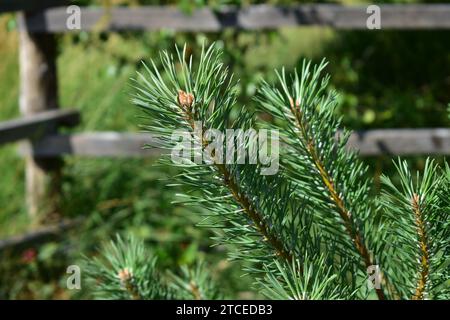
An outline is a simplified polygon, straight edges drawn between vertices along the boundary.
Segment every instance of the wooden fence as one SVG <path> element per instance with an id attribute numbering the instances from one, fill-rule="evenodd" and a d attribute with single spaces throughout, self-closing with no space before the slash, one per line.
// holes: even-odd
<path id="1" fill-rule="evenodd" d="M 229 27 L 251 30 L 260 29 L 271 29 L 286 26 L 313 25 L 327 26 L 339 29 L 367 29 L 367 5 L 353 6 L 344 6 L 333 4 L 307 4 L 288 7 L 283 7 L 267 5 L 254 5 L 241 8 L 231 7 L 225 7 L 220 10 L 214 10 L 207 8 L 200 8 L 189 14 L 184 13 L 175 7 L 160 7 L 156 6 L 103 8 L 93 7 L 81 8 L 81 30 L 108 30 L 112 31 L 133 30 L 157 30 L 163 28 L 184 31 L 197 31 L 214 32 Z M 450 29 L 450 6 L 446 4 L 429 4 L 401 5 L 385 4 L 380 6 L 382 29 Z M 37 10 L 67 1 L 49 0 L 36 2 L 29 0 L 4 0 L 0 6 L 0 12 L 23 7 L 28 9 L 27 23 L 29 31 L 55 33 L 69 31 L 66 24 L 68 16 L 66 7 L 49 8 L 45 10 Z"/>
<path id="2" fill-rule="evenodd" d="M 69 154 L 90 157 L 134 157 L 155 156 L 161 153 L 158 149 L 143 150 L 142 146 L 153 139 L 151 135 L 129 133 L 101 132 L 58 135 L 58 128 L 62 126 L 74 126 L 81 120 L 78 111 L 59 109 L 56 64 L 56 41 L 53 33 L 72 32 L 66 25 L 68 14 L 65 7 L 71 2 L 58 0 L 1 0 L 0 12 L 19 11 L 20 45 L 20 108 L 23 118 L 0 123 L 0 145 L 28 138 L 28 143 L 20 150 L 26 159 L 26 191 L 28 211 L 31 217 L 36 217 L 42 208 L 48 208 L 50 201 L 48 197 L 49 190 L 59 190 L 59 180 L 52 177 L 57 176 L 62 166 L 61 156 Z M 270 29 L 285 26 L 319 25 L 342 29 L 366 29 L 367 12 L 365 6 L 347 6 L 318 4 L 283 7 L 256 5 L 239 8 L 228 7 L 217 11 L 205 8 L 195 10 L 190 14 L 183 13 L 175 7 L 103 8 L 87 7 L 81 9 L 81 30 L 95 30 L 114 31 L 129 30 L 154 30 L 166 28 L 182 31 L 214 32 L 226 28 L 253 29 Z M 450 154 L 450 129 L 386 129 L 353 133 L 348 146 L 359 149 L 362 155 L 377 155 Z M 381 29 L 450 29 L 450 5 L 428 4 L 424 5 L 381 5 Z M 18 239 L 1 243 L 4 247 L 9 243 L 16 243 Z M 383 32 L 378 29 L 370 32 Z M 24 239 L 36 239 L 28 236 Z"/>

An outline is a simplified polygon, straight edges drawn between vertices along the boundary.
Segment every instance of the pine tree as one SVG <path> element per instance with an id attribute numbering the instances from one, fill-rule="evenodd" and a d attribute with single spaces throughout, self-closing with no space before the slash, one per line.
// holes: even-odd
<path id="1" fill-rule="evenodd" d="M 238 105 L 236 81 L 220 60 L 221 51 L 213 45 L 203 49 L 198 64 L 186 55 L 186 48 L 177 51 L 176 59 L 166 52 L 161 53 L 162 73 L 153 61 L 135 81 L 136 94 L 132 102 L 143 110 L 143 129 L 159 136 L 152 144 L 167 150 L 178 150 L 180 142 L 172 138 L 176 132 L 189 138 L 193 146 L 191 154 L 175 164 L 167 155 L 162 162 L 180 168 L 176 184 L 184 185 L 186 192 L 179 196 L 186 205 L 202 206 L 204 216 L 200 226 L 215 230 L 215 244 L 226 244 L 230 258 L 251 262 L 244 272 L 254 279 L 254 287 L 271 299 L 366 299 L 372 296 L 367 284 L 370 271 L 376 271 L 374 294 L 380 299 L 446 299 L 450 297 L 448 258 L 449 254 L 450 170 L 447 164 L 443 169 L 429 159 L 422 175 L 413 175 L 404 161 L 396 163 L 401 184 L 396 185 L 387 177 L 383 177 L 384 189 L 380 196 L 373 197 L 372 181 L 366 178 L 367 169 L 356 153 L 346 147 L 350 132 L 342 129 L 340 119 L 336 117 L 337 93 L 328 90 L 329 76 L 323 75 L 326 63 L 315 66 L 305 61 L 301 70 L 289 77 L 284 70 L 277 73 L 280 82 L 274 86 L 264 82 L 255 100 L 260 111 L 272 116 L 271 121 L 260 121 L 250 109 Z M 125 245 L 120 239 L 105 255 L 110 266 L 96 260 L 90 267 L 93 278 L 102 278 L 101 296 L 112 298 L 187 298 L 193 287 L 180 278 L 172 277 L 172 284 L 157 283 L 155 275 L 155 262 L 149 257 L 142 258 L 135 243 Z M 241 133 L 252 128 L 270 128 L 280 133 L 280 172 L 265 176 L 263 163 L 246 163 L 239 160 L 238 150 L 222 140 L 208 134 L 207 128 L 225 132 L 229 129 L 244 130 L 233 138 L 249 148 L 255 147 L 253 137 Z M 201 277 L 203 273 L 185 269 L 183 275 L 197 279 L 204 289 L 193 295 L 199 298 L 218 298 L 207 276 Z M 211 148 L 211 142 L 223 149 L 224 153 L 218 153 L 216 148 Z M 224 162 L 224 154 L 235 161 Z M 203 155 L 206 161 L 194 161 Z"/>
<path id="2" fill-rule="evenodd" d="M 158 269 L 157 259 L 145 246 L 143 242 L 138 240 L 134 237 L 128 237 L 125 241 L 118 235 L 115 240 L 102 246 L 99 256 L 93 259 L 85 258 L 85 270 L 88 281 L 87 285 L 91 290 L 94 297 L 101 299 L 137 300 L 150 299 L 156 300 L 167 299 L 192 299 L 196 300 L 211 299 L 220 299 L 222 296 L 207 271 L 206 265 L 202 262 L 198 263 L 192 271 L 183 266 L 178 274 Z"/>

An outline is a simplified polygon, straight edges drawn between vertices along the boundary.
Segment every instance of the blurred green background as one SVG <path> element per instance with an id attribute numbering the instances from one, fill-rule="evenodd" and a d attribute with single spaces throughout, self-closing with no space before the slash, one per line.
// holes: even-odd
<path id="1" fill-rule="evenodd" d="M 340 92 L 341 105 L 339 111 L 348 127 L 355 129 L 407 127 L 449 127 L 446 106 L 450 101 L 450 31 L 337 31 L 324 27 L 303 27 L 255 32 L 228 30 L 218 33 L 181 33 L 172 31 L 107 33 L 99 32 L 58 35 L 58 65 L 61 106 L 80 109 L 83 121 L 74 131 L 137 131 L 137 110 L 131 105 L 129 80 L 141 66 L 141 61 L 156 57 L 160 49 L 173 50 L 174 43 L 187 43 L 191 53 L 198 53 L 204 40 L 215 41 L 225 50 L 224 60 L 240 80 L 240 103 L 251 107 L 253 95 L 263 77 L 270 82 L 275 80 L 274 68 L 285 66 L 292 71 L 306 57 L 319 62 L 324 56 L 330 61 L 328 71 L 332 76 L 332 87 Z M 101 241 L 106 241 L 116 233 L 132 233 L 145 240 L 157 255 L 162 266 L 171 269 L 178 265 L 191 264 L 203 257 L 211 266 L 211 270 L 230 298 L 252 298 L 259 297 L 248 289 L 252 279 L 241 278 L 239 263 L 227 261 L 224 247 L 210 247 L 209 232 L 195 227 L 198 215 L 180 205 L 174 204 L 176 189 L 166 187 L 167 181 L 174 173 L 173 169 L 157 166 L 152 159 L 94 159 L 66 157 L 63 178 L 62 214 L 66 217 L 85 217 L 82 226 L 67 234 L 62 241 L 29 248 L 17 254 L 3 253 L 0 257 L 0 299 L 53 299 L 90 298 L 89 290 L 71 291 L 65 289 L 67 265 L 79 263 L 82 254 L 90 256 Z M 17 152 L 17 144 L 0 146 L 0 239 L 30 231 L 24 199 L 24 162 Z M 2 14 L 0 18 L 0 121 L 18 117 L 19 71 L 17 22 L 14 14 Z M 200 1 L 140 1 L 136 0 L 94 1 L 76 1 L 84 5 L 174 4 L 186 11 L 205 5 L 217 7 L 224 3 L 240 5 L 255 3 L 291 4 L 297 1 Z M 380 157 L 364 159 L 370 165 L 377 189 L 380 172 L 392 173 L 390 158 Z M 418 170 L 424 165 L 423 157 L 414 157 L 412 162 Z M 398 3 L 410 3 L 416 1 L 386 1 Z M 355 1 L 340 1 L 349 4 Z"/>

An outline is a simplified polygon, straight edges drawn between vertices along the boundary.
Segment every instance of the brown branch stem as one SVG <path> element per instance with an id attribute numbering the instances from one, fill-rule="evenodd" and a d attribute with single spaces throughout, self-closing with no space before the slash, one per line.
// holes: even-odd
<path id="1" fill-rule="evenodd" d="M 420 197 L 418 194 L 414 194 L 412 198 L 412 206 L 415 218 L 415 221 L 419 240 L 419 244 L 421 255 L 420 259 L 421 263 L 421 268 L 419 278 L 416 287 L 415 295 L 411 298 L 414 300 L 423 300 L 427 281 L 429 273 L 429 252 L 427 242 L 427 237 L 422 212 L 420 206 Z"/>
<path id="2" fill-rule="evenodd" d="M 189 288 L 191 292 L 191 293 L 195 300 L 202 300 L 202 296 L 199 288 L 197 284 L 191 281 L 189 284 Z"/>

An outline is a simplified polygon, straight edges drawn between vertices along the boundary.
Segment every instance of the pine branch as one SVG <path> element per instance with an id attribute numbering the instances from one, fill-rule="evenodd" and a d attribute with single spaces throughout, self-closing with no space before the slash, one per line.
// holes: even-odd
<path id="1" fill-rule="evenodd" d="M 284 129 L 283 124 L 287 124 L 287 129 L 284 137 L 290 153 L 285 155 L 286 177 L 298 185 L 298 194 L 303 198 L 311 198 L 312 205 L 321 208 L 326 214 L 318 219 L 318 223 L 332 234 L 338 234 L 342 231 L 336 230 L 341 225 L 351 244 L 362 259 L 365 269 L 375 264 L 367 245 L 367 234 L 364 225 L 368 220 L 374 222 L 375 218 L 370 216 L 373 206 L 368 196 L 370 191 L 368 186 L 370 182 L 362 178 L 367 169 L 360 162 L 355 155 L 346 151 L 345 147 L 349 134 L 345 133 L 336 141 L 340 123 L 333 114 L 336 106 L 336 96 L 334 92 L 327 94 L 325 91 L 329 80 L 328 76 L 321 78 L 321 73 L 326 66 L 324 62 L 310 70 L 310 63 L 304 62 L 301 74 L 295 73 L 290 85 L 287 81 L 284 68 L 281 73 L 277 73 L 282 91 L 264 83 L 257 100 L 263 112 L 267 112 L 273 115 L 281 124 L 276 126 L 282 130 Z M 376 290 L 379 299 L 386 299 L 385 294 L 381 288 Z M 340 223 L 336 224 L 336 219 L 330 213 L 330 209 L 340 216 Z"/>
<path id="2" fill-rule="evenodd" d="M 217 160 L 221 155 L 212 152 L 207 158 L 208 162 L 194 163 L 191 159 L 204 153 L 210 140 L 202 133 L 207 129 L 217 129 L 223 132 L 228 129 L 246 130 L 255 128 L 253 116 L 246 108 L 240 108 L 235 117 L 236 91 L 235 84 L 219 60 L 220 52 L 213 46 L 203 51 L 198 65 L 194 66 L 191 58 L 187 60 L 184 52 L 178 51 L 178 61 L 176 67 L 172 57 L 165 53 L 161 56 L 164 72 L 163 76 L 152 61 L 152 69 L 146 68 L 147 72 L 146 76 L 140 74 L 135 86 L 138 92 L 132 101 L 146 113 L 144 130 L 160 133 L 161 138 L 156 145 L 166 149 L 179 151 L 179 145 L 173 141 L 173 134 L 181 129 L 188 132 L 188 136 L 194 143 L 194 150 L 188 159 L 175 163 L 166 158 L 166 164 L 179 167 L 181 172 L 177 177 L 181 184 L 190 188 L 180 196 L 185 204 L 201 205 L 205 213 L 205 218 L 201 225 L 216 230 L 215 241 L 219 244 L 226 244 L 235 249 L 230 252 L 231 259 L 240 259 L 253 263 L 245 269 L 257 277 L 268 273 L 267 269 L 277 278 L 282 277 L 276 264 L 289 265 L 295 260 L 303 263 L 306 255 L 322 251 L 322 238 L 312 227 L 309 209 L 303 201 L 299 201 L 291 196 L 294 191 L 293 186 L 282 177 L 278 175 L 267 177 L 260 174 L 261 165 L 257 164 L 221 163 Z M 346 286 L 338 286 L 340 292 L 347 292 Z M 249 146 L 251 142 L 247 138 L 244 145 Z M 225 154 L 230 151 L 225 143 Z M 236 150 L 230 152 L 236 159 Z M 329 260 L 333 259 L 333 251 L 331 251 Z"/>
<path id="3" fill-rule="evenodd" d="M 192 60 L 188 65 L 185 61 L 185 54 L 178 54 L 178 60 L 181 66 L 182 73 L 180 77 L 184 82 L 187 92 L 182 89 L 171 58 L 165 53 L 162 58 L 167 73 L 170 77 L 170 82 L 175 88 L 169 89 L 162 79 L 155 67 L 153 71 L 147 70 L 151 80 L 153 81 L 152 86 L 142 75 L 141 78 L 147 85 L 145 90 L 138 88 L 146 96 L 138 96 L 134 103 L 145 107 L 147 113 L 153 109 L 161 106 L 163 95 L 166 101 L 173 99 L 173 91 L 178 92 L 176 110 L 178 117 L 168 126 L 173 130 L 179 129 L 180 119 L 190 131 L 194 131 L 194 123 L 199 120 L 204 122 L 203 125 L 208 128 L 226 129 L 225 122 L 229 116 L 230 110 L 235 101 L 235 91 L 232 77 L 228 78 L 226 70 L 222 69 L 222 64 L 217 61 L 218 52 L 212 46 L 202 54 L 196 76 L 192 71 Z M 235 202 L 242 210 L 263 239 L 273 248 L 275 255 L 290 260 L 291 256 L 267 222 L 261 213 L 257 211 L 257 205 L 253 204 L 248 195 L 251 191 L 248 189 L 242 190 L 242 186 L 238 186 L 236 179 L 240 168 L 232 168 L 232 165 L 218 164 L 213 160 L 215 171 L 215 175 L 233 198 Z M 207 112 L 211 105 L 221 107 L 209 114 Z M 207 143 L 202 135 L 199 139 L 203 147 Z M 248 118 L 242 118 L 241 125 L 248 125 Z M 159 106 L 149 104 L 149 98 L 155 101 Z M 162 88 L 154 92 L 149 91 L 153 87 Z M 173 132 L 164 131 L 168 136 Z M 208 166 L 210 174 L 212 166 Z M 173 101 L 169 104 L 173 108 Z M 158 127 L 160 122 L 158 118 Z M 193 170 L 186 175 L 191 174 Z"/>
<path id="4" fill-rule="evenodd" d="M 347 207 L 343 199 L 345 195 L 339 191 L 329 172 L 331 172 L 330 168 L 327 168 L 319 157 L 314 137 L 308 137 L 307 132 L 308 123 L 303 118 L 299 104 L 295 105 L 295 108 L 291 97 L 289 97 L 291 110 L 295 117 L 298 126 L 302 133 L 302 134 L 299 138 L 307 139 L 307 151 L 320 175 L 323 182 L 326 187 L 333 202 L 345 227 L 346 232 L 354 244 L 356 249 L 364 261 L 366 268 L 375 265 L 373 261 L 365 244 L 364 244 L 362 235 L 357 225 L 353 220 L 352 214 Z M 386 298 L 382 289 L 376 288 L 378 298 L 384 300 Z"/>
<path id="5" fill-rule="evenodd" d="M 96 297 L 102 299 L 136 300 L 159 299 L 173 299 L 175 295 L 162 280 L 162 277 L 156 269 L 156 259 L 145 248 L 143 243 L 132 237 L 124 241 L 119 235 L 115 240 L 106 245 L 102 246 L 100 256 L 96 257 L 92 259 L 85 257 L 85 269 L 88 279 L 88 283 L 87 287 L 91 288 L 92 294 Z"/>
<path id="6" fill-rule="evenodd" d="M 268 270 L 267 271 L 265 280 L 262 284 L 263 289 L 262 293 L 268 298 L 276 300 L 290 300 L 347 299 L 351 298 L 353 294 L 345 295 L 339 288 L 340 284 L 335 273 L 333 275 L 332 268 L 327 263 L 328 261 L 322 256 L 311 257 L 307 256 L 301 264 L 297 259 L 290 264 L 282 264 L 276 261 L 276 265 L 281 275 L 280 279 L 276 277 Z"/>
<path id="7" fill-rule="evenodd" d="M 423 300 L 427 281 L 429 274 L 429 253 L 427 237 L 425 227 L 425 223 L 424 219 L 423 214 L 420 207 L 420 195 L 414 193 L 412 199 L 412 208 L 414 213 L 416 226 L 417 228 L 418 240 L 421 253 L 420 256 L 421 265 L 420 276 L 418 282 L 416 286 L 416 291 L 413 297 L 414 300 Z"/>
<path id="8" fill-rule="evenodd" d="M 396 187 L 389 178 L 383 176 L 382 180 L 385 187 L 381 201 L 390 220 L 390 227 L 392 231 L 391 240 L 395 246 L 395 251 L 400 260 L 392 266 L 391 277 L 395 279 L 395 284 L 404 297 L 411 297 L 416 300 L 428 299 L 432 296 L 448 296 L 448 289 L 442 288 L 448 279 L 448 271 L 445 271 L 450 243 L 448 230 L 450 210 L 443 197 L 448 198 L 448 181 L 445 174 L 433 161 L 427 160 L 422 177 L 418 173 L 414 180 L 409 170 L 406 161 L 398 162 L 396 166 L 400 176 L 400 187 Z"/>
<path id="9" fill-rule="evenodd" d="M 185 299 L 203 300 L 222 299 L 224 298 L 217 286 L 212 280 L 204 262 L 201 262 L 196 264 L 193 268 L 189 268 L 186 266 L 181 267 L 181 276 L 171 272 L 169 274 L 170 286 L 177 294 Z"/>
<path id="10" fill-rule="evenodd" d="M 285 259 L 289 262 L 292 261 L 292 257 L 290 253 L 286 251 L 280 239 L 278 239 L 276 234 L 271 233 L 270 229 L 260 213 L 255 210 L 255 207 L 244 193 L 241 193 L 239 188 L 234 178 L 230 173 L 225 165 L 218 162 L 214 155 L 212 161 L 216 169 L 225 185 L 229 190 L 235 200 L 241 207 L 247 216 L 254 224 L 265 240 L 267 240 L 274 249 L 277 255 Z M 195 100 L 193 93 L 187 93 L 181 90 L 179 90 L 178 100 L 180 105 L 181 112 L 187 120 L 192 130 L 195 130 L 195 115 L 191 112 L 192 104 Z M 208 144 L 208 142 L 203 135 L 200 138 L 204 149 Z"/>
<path id="11" fill-rule="evenodd" d="M 223 151 L 234 159 L 240 156 L 222 140 L 218 140 L 207 132 L 212 129 L 223 132 L 229 129 L 249 130 L 256 127 L 253 114 L 245 108 L 236 108 L 237 86 L 220 61 L 220 51 L 212 46 L 202 52 L 199 63 L 194 65 L 192 58 L 177 49 L 178 62 L 166 52 L 161 55 L 163 74 L 152 63 L 145 76 L 140 73 L 135 85 L 137 93 L 132 101 L 145 112 L 143 130 L 161 134 L 156 146 L 171 150 L 172 159 L 165 158 L 165 163 L 179 168 L 178 183 L 186 187 L 180 197 L 182 202 L 200 209 L 204 218 L 200 225 L 215 230 L 215 243 L 229 245 L 231 259 L 240 259 L 250 263 L 246 271 L 255 277 L 255 283 L 271 298 L 307 299 L 365 297 L 369 294 L 363 288 L 369 267 L 380 264 L 382 272 L 382 287 L 375 286 L 378 298 L 404 298 L 449 297 L 445 282 L 449 275 L 447 261 L 450 237 L 448 225 L 450 168 L 446 167 L 446 173 L 438 174 L 435 166 L 427 164 L 420 184 L 414 186 L 405 164 L 401 165 L 402 190 L 398 189 L 385 177 L 386 184 L 391 191 L 384 194 L 379 204 L 370 196 L 372 181 L 365 178 L 367 168 L 358 158 L 357 154 L 346 150 L 349 132 L 340 133 L 340 120 L 335 117 L 336 93 L 326 91 L 329 78 L 320 76 L 326 64 L 322 63 L 311 71 L 310 63 L 305 63 L 300 75 L 296 72 L 288 84 L 284 70 L 278 75 L 282 91 L 265 83 L 257 99 L 263 111 L 274 115 L 275 121 L 266 125 L 280 130 L 286 147 L 282 160 L 281 174 L 268 177 L 260 174 L 261 163 L 223 162 Z M 190 298 L 203 298 L 201 280 L 177 282 Z M 245 148 L 252 145 L 251 136 L 243 136 Z M 210 148 L 211 141 L 222 148 Z M 171 161 L 181 154 L 185 155 L 178 161 Z M 380 206 L 385 208 L 384 216 Z"/>
<path id="12" fill-rule="evenodd" d="M 103 299 L 121 299 L 142 300 L 165 299 L 217 299 L 223 296 L 212 279 L 204 263 L 198 263 L 193 270 L 184 265 L 180 270 L 181 276 L 171 272 L 167 274 L 157 269 L 156 259 L 146 248 L 143 242 L 131 236 L 124 241 L 119 235 L 115 240 L 100 248 L 100 257 L 92 259 L 85 258 L 86 272 L 88 279 L 88 286 L 94 296 Z"/>

